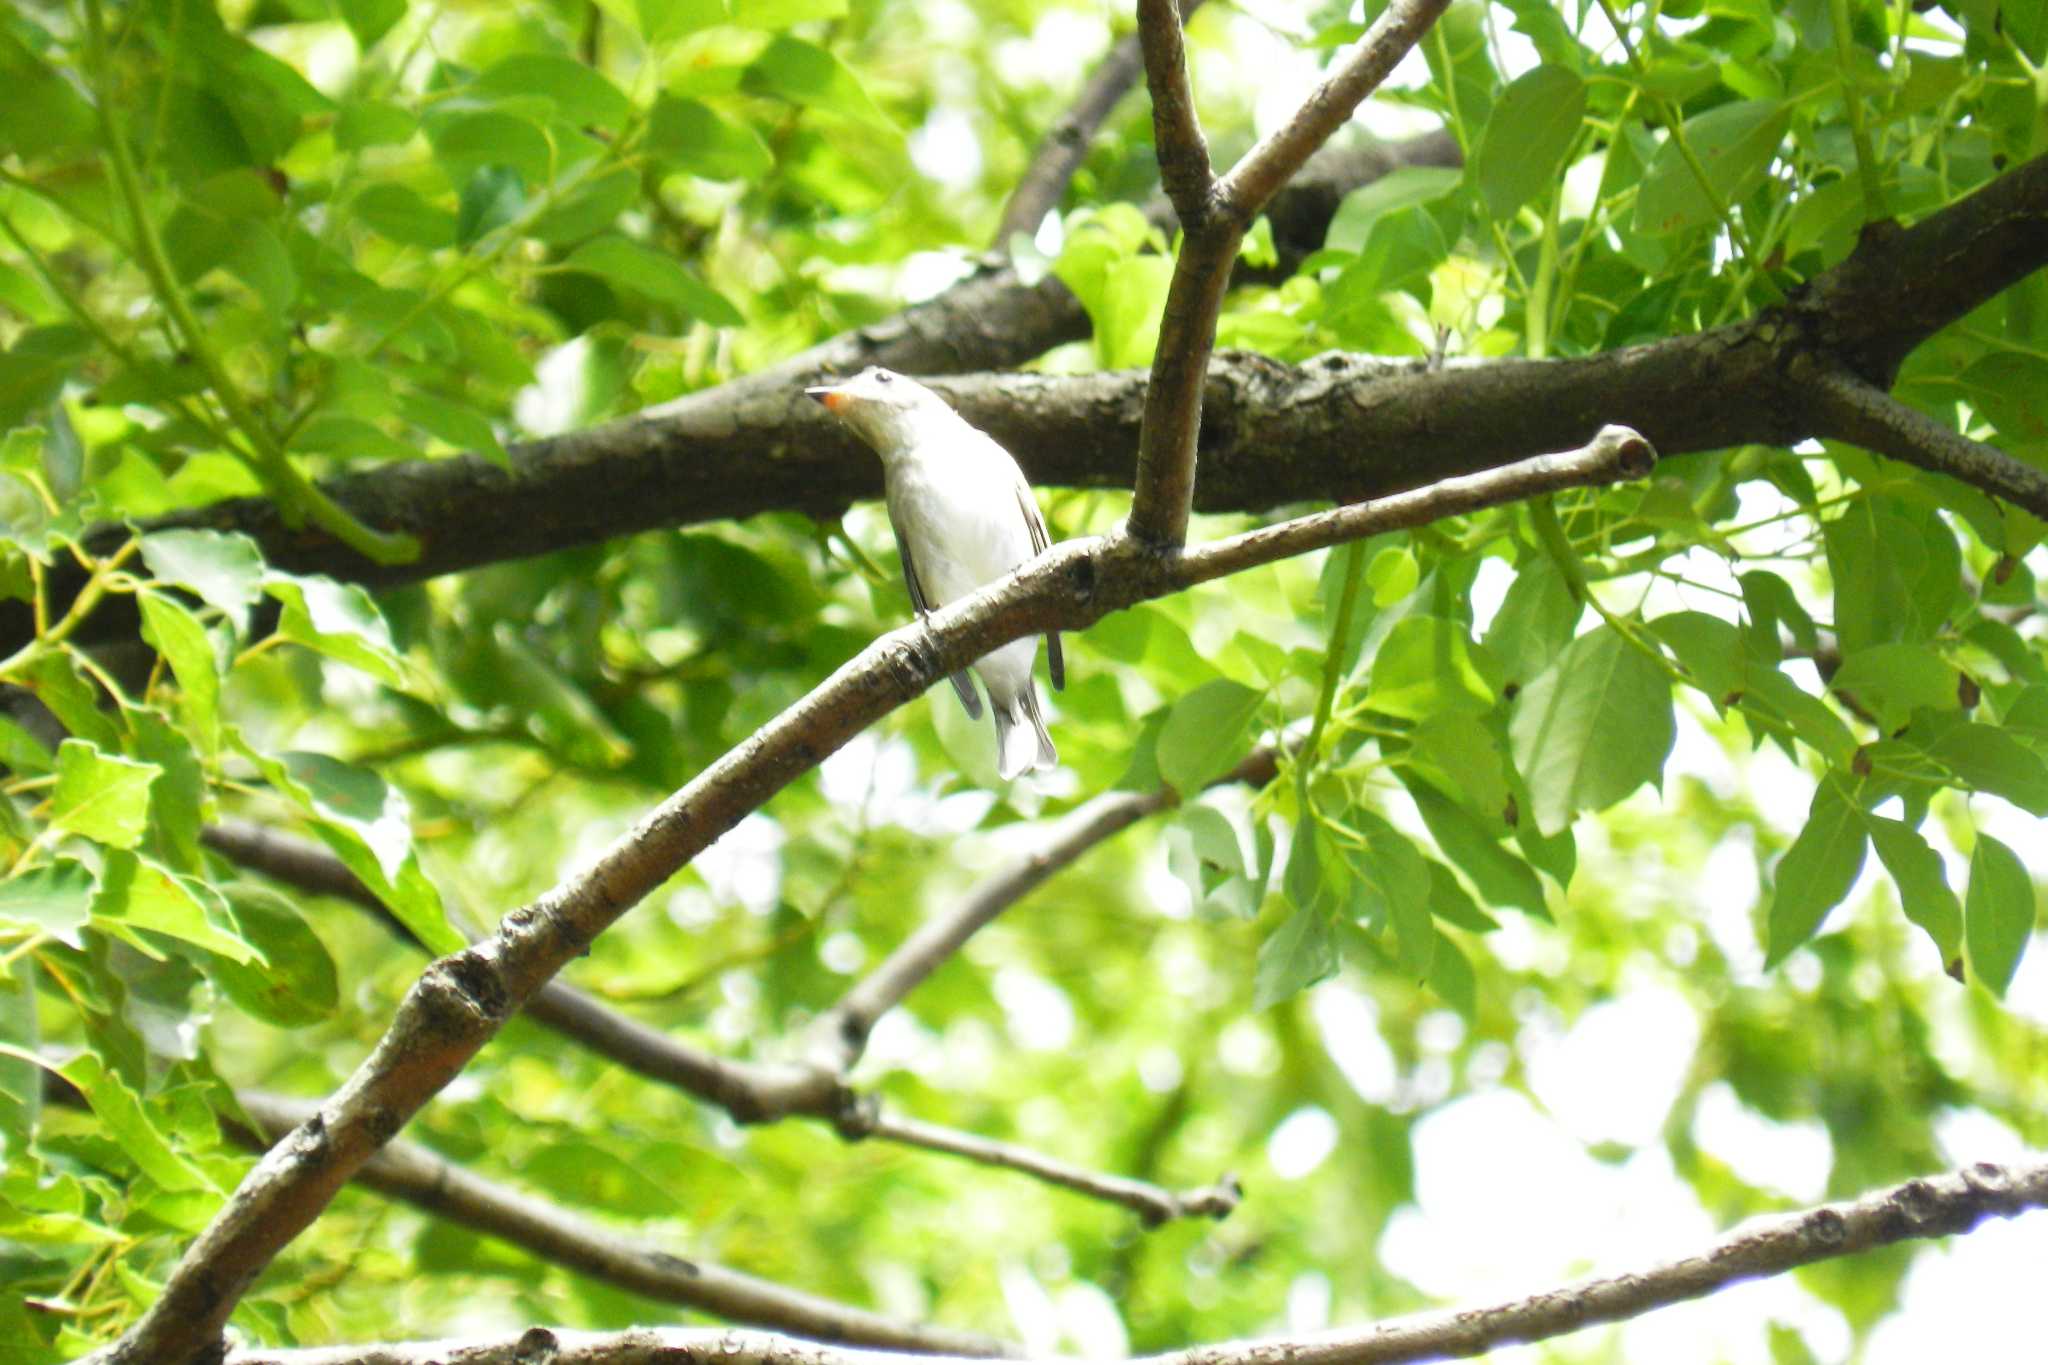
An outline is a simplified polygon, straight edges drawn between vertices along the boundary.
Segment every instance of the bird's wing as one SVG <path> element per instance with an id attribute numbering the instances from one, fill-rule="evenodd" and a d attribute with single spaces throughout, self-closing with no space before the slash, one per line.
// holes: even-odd
<path id="1" fill-rule="evenodd" d="M 1027 529 L 1034 555 L 1044 552 L 1050 545 L 1049 533 L 1040 508 L 1030 487 L 1018 470 L 1014 482 L 1016 495 Z M 1064 661 L 1058 632 L 1049 632 L 1046 637 L 1048 648 L 1048 665 L 1050 680 L 1054 690 L 1064 690 Z"/>
<path id="2" fill-rule="evenodd" d="M 906 587 L 914 608 L 921 618 L 929 614 L 931 607 L 922 588 L 908 544 L 900 531 L 896 529 L 892 517 L 892 531 L 895 536 Z M 964 670 L 951 675 L 950 680 L 970 720 L 978 720 L 981 715 L 981 704 L 972 682 Z"/>

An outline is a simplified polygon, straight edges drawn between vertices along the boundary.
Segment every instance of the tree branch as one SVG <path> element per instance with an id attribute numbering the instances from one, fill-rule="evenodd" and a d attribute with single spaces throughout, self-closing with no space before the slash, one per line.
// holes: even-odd
<path id="1" fill-rule="evenodd" d="M 1813 421 L 1817 434 L 1840 439 L 1933 472 L 1948 476 L 2048 518 L 2048 475 L 1905 404 L 1842 365 L 1810 366 Z"/>
<path id="2" fill-rule="evenodd" d="M 885 1115 L 874 1118 L 871 1135 L 932 1151 L 961 1157 L 981 1164 L 1008 1169 L 1096 1199 L 1129 1208 L 1140 1215 L 1149 1227 L 1188 1217 L 1226 1218 L 1235 1210 L 1243 1195 L 1236 1177 L 1227 1175 L 1215 1185 L 1176 1192 L 1147 1181 L 1101 1173 L 1058 1160 L 1038 1151 L 902 1117 Z"/>
<path id="3" fill-rule="evenodd" d="M 1126 524 L 1130 535 L 1156 548 L 1176 548 L 1184 542 L 1195 490 L 1197 449 L 1202 433 L 1203 392 L 1223 297 L 1244 233 L 1266 202 L 1337 129 L 1427 28 L 1449 0 L 1394 0 L 1283 129 L 1258 144 L 1220 184 L 1214 179 L 1187 85 L 1180 24 L 1167 0 L 1141 0 L 1140 12 L 1163 181 L 1185 229 L 1167 294 L 1139 438 L 1134 502 Z"/>
<path id="4" fill-rule="evenodd" d="M 773 1327 L 812 1340 L 971 1357 L 1019 1355 L 1018 1344 L 940 1326 L 900 1322 L 869 1311 L 798 1291 L 704 1261 L 682 1259 L 542 1200 L 483 1178 L 414 1143 L 395 1139 L 355 1173 L 354 1182 L 440 1217 L 522 1247 L 541 1259 L 659 1301 L 705 1311 L 735 1322 Z M 266 1132 L 236 1134 L 257 1151 L 311 1117 L 315 1105 L 257 1092 L 237 1092 L 238 1103 Z"/>
<path id="5" fill-rule="evenodd" d="M 1179 803 L 1179 795 L 1164 783 L 1153 791 L 1106 796 L 1072 812 L 1052 839 L 1007 870 L 978 883 L 969 897 L 923 923 L 881 963 L 813 1022 L 809 1053 L 819 1066 L 844 1076 L 860 1058 L 875 1023 L 998 915 L 1100 843 L 1145 818 Z M 1264 787 L 1277 771 L 1276 750 L 1262 746 L 1213 785 L 1240 783 Z"/>
<path id="6" fill-rule="evenodd" d="M 1097 843 L 1179 799 L 1164 785 L 1153 792 L 1128 794 L 1105 801 L 1044 850 L 988 882 L 953 913 L 934 919 L 817 1023 L 812 1062 L 796 1066 L 737 1061 L 702 1052 L 622 1014 L 557 979 L 547 982 L 523 1006 L 527 1016 L 648 1078 L 719 1106 L 741 1123 L 764 1123 L 797 1116 L 828 1122 L 849 1142 L 873 1138 L 994 1165 L 1133 1209 L 1152 1222 L 1193 1213 L 1221 1217 L 1217 1198 L 1176 1195 L 1148 1182 L 1091 1172 L 1028 1149 L 881 1112 L 873 1100 L 850 1089 L 845 1080 L 875 1020 L 989 920 Z M 202 830 L 202 841 L 239 863 L 317 893 L 338 896 L 372 912 L 401 940 L 419 947 L 411 933 L 339 859 L 317 845 L 242 822 L 225 822 Z M 1273 750 L 1259 749 L 1219 782 L 1269 783 L 1277 766 Z M 849 1032 L 849 1000 L 862 1019 L 857 1043 Z"/>
<path id="7" fill-rule="evenodd" d="M 991 247 L 1002 253 L 1014 233 L 1034 234 L 1047 213 L 1056 208 L 1100 127 L 1144 70 L 1139 37 L 1135 32 L 1118 41 L 1093 72 L 1065 114 L 1048 131 L 1010 195 Z M 1180 10 L 1183 22 L 1202 0 L 1184 0 Z"/>
<path id="8" fill-rule="evenodd" d="M 1352 115 L 1359 104 L 1380 85 L 1441 14 L 1450 0 L 1393 0 L 1284 125 L 1261 140 L 1224 176 L 1218 191 L 1229 212 L 1247 226 L 1267 202 Z"/>
<path id="9" fill-rule="evenodd" d="M 1643 472 L 1651 451 L 1639 438 L 1598 442 L 1592 447 L 1215 542 L 1186 555 L 1163 558 L 1124 538 L 1072 540 L 1055 546 L 1007 578 L 881 638 L 651 811 L 584 870 L 503 919 L 490 939 L 431 963 L 401 1003 L 387 1032 L 342 1088 L 259 1162 L 170 1272 L 159 1298 L 123 1338 L 96 1358 L 125 1365 L 180 1365 L 213 1349 L 229 1313 L 258 1273 L 325 1208 L 342 1185 L 475 1055 L 513 1013 L 612 922 L 767 799 L 875 721 L 1005 642 L 1052 628 L 1081 629 L 1110 612 L 1260 563 L 1348 539 L 1409 526 L 1539 492 L 1609 482 Z"/>
<path id="10" fill-rule="evenodd" d="M 1553 1339 L 1594 1324 L 1628 1319 L 1741 1282 L 1912 1240 L 1963 1234 L 1991 1216 L 2006 1217 L 2048 1206 L 2048 1159 L 2002 1166 L 1981 1162 L 1954 1173 L 1918 1179 L 1855 1200 L 1754 1221 L 1696 1254 L 1637 1272 L 1588 1279 L 1487 1307 L 1424 1313 L 1369 1326 L 1298 1337 L 1223 1343 L 1139 1359 L 1134 1365 L 1379 1365 L 1476 1355 L 1507 1344 Z M 714 1358 L 731 1365 L 934 1365 L 933 1358 L 815 1346 L 758 1333 L 649 1328 L 613 1335 L 532 1329 L 517 1338 L 303 1350 L 244 1349 L 229 1354 L 225 1365 L 524 1365 L 542 1358 L 554 1365 L 692 1365 Z"/>
<path id="11" fill-rule="evenodd" d="M 1137 0 L 1138 34 L 1152 103 L 1155 150 L 1162 186 L 1183 227 L 1192 231 L 1208 220 L 1215 175 L 1195 107 L 1187 69 L 1182 14 L 1176 0 Z"/>

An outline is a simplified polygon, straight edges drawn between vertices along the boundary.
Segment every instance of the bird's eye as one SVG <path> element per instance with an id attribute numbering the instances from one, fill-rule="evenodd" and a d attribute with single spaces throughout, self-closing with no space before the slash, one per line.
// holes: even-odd
<path id="1" fill-rule="evenodd" d="M 892 383 L 895 377 L 892 372 L 882 371 L 876 375 L 877 383 L 886 384 Z"/>

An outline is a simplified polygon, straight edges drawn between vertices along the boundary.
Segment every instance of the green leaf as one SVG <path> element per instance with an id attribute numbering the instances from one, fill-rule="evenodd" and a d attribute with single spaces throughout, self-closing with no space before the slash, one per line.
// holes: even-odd
<path id="1" fill-rule="evenodd" d="M 1498 820 L 1507 808 L 1511 794 L 1502 750 L 1494 727 L 1477 716 L 1448 712 L 1423 718 L 1409 733 L 1410 749 L 1393 758 L 1441 792 L 1454 793 L 1465 806 L 1482 817 Z"/>
<path id="2" fill-rule="evenodd" d="M 214 887 L 197 878 L 182 876 L 150 859 L 119 851 L 108 856 L 102 869 L 92 907 L 93 922 L 100 928 L 130 927 L 151 930 L 241 962 L 261 961 L 258 950 L 239 936 L 225 900 Z"/>
<path id="3" fill-rule="evenodd" d="M 430 121 L 427 132 L 436 158 L 452 187 L 466 186 L 479 168 L 495 165 L 513 168 L 526 185 L 538 187 L 552 183 L 555 173 L 553 146 L 543 129 L 528 119 L 493 109 Z"/>
<path id="4" fill-rule="evenodd" d="M 1475 933 L 1491 932 L 1499 927 L 1499 923 L 1478 907 L 1450 868 L 1439 862 L 1428 860 L 1427 869 L 1430 881 L 1429 911 L 1438 919 Z M 1446 943 L 1440 936 L 1435 947 L 1440 950 Z"/>
<path id="5" fill-rule="evenodd" d="M 342 584 L 321 576 L 301 577 L 272 571 L 263 580 L 265 590 L 284 605 L 278 629 L 279 635 L 361 670 L 397 689 L 406 686 L 406 666 L 392 641 L 387 623 L 366 591 L 354 584 Z"/>
<path id="6" fill-rule="evenodd" d="M 1878 716 L 1880 728 L 1889 733 L 1903 727 L 1916 709 L 1953 710 L 1960 706 L 1960 671 L 1924 645 L 1897 642 L 1871 645 L 1845 655 L 1829 686 L 1856 699 L 1864 710 Z"/>
<path id="7" fill-rule="evenodd" d="M 1439 167 L 1401 167 L 1347 194 L 1332 217 L 1325 239 L 1325 249 L 1355 253 L 1363 250 L 1376 223 L 1387 214 L 1401 208 L 1431 203 L 1455 191 L 1461 178 L 1457 170 Z"/>
<path id="8" fill-rule="evenodd" d="M 1509 725 L 1514 758 L 1528 785 L 1537 829 L 1547 836 L 1565 828 L 1577 812 L 1604 808 L 1624 798 L 1645 782 L 1658 783 L 1676 732 L 1669 683 L 1664 673 L 1612 627 L 1605 625 L 1571 642 L 1552 667 L 1531 681 L 1517 698 Z"/>
<path id="9" fill-rule="evenodd" d="M 219 703 L 220 675 L 212 642 L 197 617 L 176 600 L 156 592 L 145 591 L 136 595 L 142 612 L 144 639 L 166 659 L 183 692 L 185 717 L 206 755 L 218 751 L 220 736 Z"/>
<path id="10" fill-rule="evenodd" d="M 245 629 L 248 610 L 261 598 L 266 567 L 258 544 L 247 535 L 203 530 L 171 530 L 154 532 L 141 539 L 141 556 L 153 576 L 160 582 L 188 589 L 209 605 L 219 610 L 240 630 Z"/>
<path id="11" fill-rule="evenodd" d="M 1250 728 L 1264 695 L 1238 682 L 1219 679 L 1199 686 L 1174 703 L 1157 742 L 1157 763 L 1162 780 L 1182 794 L 1189 797 L 1241 760 L 1250 744 Z"/>
<path id="12" fill-rule="evenodd" d="M 1382 547 L 1375 552 L 1365 570 L 1365 582 L 1371 588 L 1374 607 L 1383 609 L 1393 605 L 1414 592 L 1420 581 L 1420 568 L 1412 547 L 1407 545 L 1390 545 Z"/>
<path id="13" fill-rule="evenodd" d="M 403 145 L 418 130 L 418 121 L 410 111 L 398 105 L 374 100 L 352 100 L 343 105 L 337 117 L 334 132 L 337 149 L 345 152 L 362 150 L 370 147 Z"/>
<path id="14" fill-rule="evenodd" d="M 1532 867 L 1502 844 L 1499 835 L 1505 827 L 1488 824 L 1462 806 L 1424 784 L 1412 782 L 1407 785 L 1425 825 L 1443 853 L 1472 880 L 1490 905 L 1515 907 L 1540 919 L 1549 919 L 1542 883 Z"/>
<path id="15" fill-rule="evenodd" d="M 1897 888 L 1903 913 L 1933 941 L 1944 967 L 1957 963 L 1962 944 L 1964 912 L 1948 882 L 1942 860 L 1918 831 L 1904 822 L 1876 816 L 1866 816 L 1871 842 Z"/>
<path id="16" fill-rule="evenodd" d="M 709 180 L 754 182 L 767 174 L 774 165 L 773 156 L 765 143 L 749 125 L 729 119 L 700 101 L 664 96 L 655 103 L 650 115 L 646 144 L 652 152 L 680 170 Z"/>
<path id="17" fill-rule="evenodd" d="M 1955 384 L 1974 411 L 1997 430 L 2000 445 L 2048 455 L 2048 370 L 2048 358 L 2002 349 L 1981 356 L 1956 377 Z"/>
<path id="18" fill-rule="evenodd" d="M 1299 905 L 1259 947 L 1255 970 L 1254 1010 L 1263 1010 L 1336 973 L 1338 957 L 1330 916 L 1316 905 Z"/>
<path id="19" fill-rule="evenodd" d="M 1433 886 L 1428 862 L 1410 840 L 1385 821 L 1366 811 L 1354 810 L 1350 816 L 1365 840 L 1362 847 L 1341 836 L 1331 841 L 1348 868 L 1352 897 L 1350 915 L 1372 929 L 1393 932 L 1398 966 L 1416 980 L 1426 979 L 1437 936 L 1430 910 Z"/>
<path id="20" fill-rule="evenodd" d="M 1951 724 L 1931 734 L 1925 717 L 1903 736 L 1910 743 L 1926 737 L 1925 752 L 1949 770 L 1964 787 L 2003 798 L 2036 816 L 2048 816 L 2048 761 L 1999 727 L 1970 722 Z"/>
<path id="21" fill-rule="evenodd" d="M 872 100 L 855 75 L 827 50 L 782 33 L 778 35 L 742 75 L 741 88 L 751 94 L 778 98 L 822 111 L 843 116 L 894 138 L 901 135 L 896 125 Z"/>
<path id="22" fill-rule="evenodd" d="M 848 0 L 731 0 L 731 22 L 740 26 L 777 30 L 799 23 L 841 18 L 848 13 Z"/>
<path id="23" fill-rule="evenodd" d="M 97 125 L 91 106 L 80 96 L 74 86 L 6 29 L 0 29 L 0 78 L 8 95 L 0 103 L 0 156 L 13 151 L 26 160 L 46 154 L 92 145 Z"/>
<path id="24" fill-rule="evenodd" d="M 1557 565 L 1548 555 L 1534 555 L 1520 567 L 1484 637 L 1485 648 L 1500 661 L 1507 681 L 1520 686 L 1546 669 L 1571 640 L 1586 609 L 1572 593 Z"/>
<path id="25" fill-rule="evenodd" d="M 596 274 L 636 294 L 678 307 L 691 316 L 717 326 L 740 326 L 745 319 L 728 300 L 704 284 L 674 259 L 622 237 L 608 236 L 587 241 L 561 263 L 560 269 Z"/>
<path id="26" fill-rule="evenodd" d="M 1875 495 L 1858 499 L 1824 527 L 1828 566 L 1835 590 L 1835 625 L 1844 656 L 1875 644 L 1899 641 L 1924 642 L 1931 639 L 1961 600 L 1961 560 L 1954 534 L 1933 510 Z"/>
<path id="27" fill-rule="evenodd" d="M 1182 807 L 1179 824 L 1188 832 L 1194 853 L 1202 863 L 1225 874 L 1244 875 L 1250 871 L 1237 830 L 1227 816 L 1212 806 L 1196 802 Z"/>
<path id="28" fill-rule="evenodd" d="M 108 751 L 120 748 L 120 730 L 109 716 L 101 711 L 95 686 L 87 681 L 68 649 L 44 652 L 10 679 L 29 690 L 72 734 Z"/>
<path id="29" fill-rule="evenodd" d="M 666 42 L 701 29 L 726 22 L 729 14 L 724 0 L 632 0 L 641 33 L 651 43 Z"/>
<path id="30" fill-rule="evenodd" d="M 1397 622 L 1381 643 L 1373 660 L 1368 704 L 1373 710 L 1414 721 L 1451 712 L 1477 714 L 1492 710 L 1498 692 L 1499 668 L 1481 647 L 1474 645 L 1462 623 L 1435 616 L 1410 616 Z"/>
<path id="31" fill-rule="evenodd" d="M 1477 992 L 1476 979 L 1469 961 L 1455 943 L 1446 936 L 1438 934 L 1431 954 L 1427 980 L 1431 989 L 1470 1024 L 1477 1018 Z"/>
<path id="32" fill-rule="evenodd" d="M 459 950 L 466 942 L 449 924 L 438 892 L 421 871 L 413 846 L 409 806 L 401 792 L 389 786 L 376 774 L 320 754 L 294 752 L 273 757 L 244 749 L 273 787 L 308 813 L 315 833 L 429 951 L 438 954 Z"/>
<path id="33" fill-rule="evenodd" d="M 304 1027 L 332 1016 L 339 1002 L 338 970 L 325 945 L 288 901 L 269 890 L 247 886 L 229 886 L 226 898 L 240 937 L 260 951 L 267 965 L 246 964 L 227 957 L 212 957 L 205 966 L 208 974 L 240 1008 L 257 1018 L 282 1028 Z"/>
<path id="34" fill-rule="evenodd" d="M 572 763 L 595 768 L 615 768 L 631 757 L 632 747 L 583 689 L 549 659 L 528 646 L 508 623 L 500 622 L 491 631 L 492 657 L 488 665 L 494 702 L 516 711 L 524 728 Z"/>
<path id="35" fill-rule="evenodd" d="M 55 757 L 41 740 L 12 718 L 0 714 L 0 764 L 20 775 L 40 775 L 55 771 Z"/>
<path id="36" fill-rule="evenodd" d="M 1845 897 L 1860 872 L 1866 855 L 1866 830 L 1863 813 L 1842 794 L 1834 780 L 1823 780 L 1816 789 L 1806 824 L 1778 864 L 1768 922 L 1766 966 L 1775 966 L 1816 933 L 1828 912 Z"/>
<path id="37" fill-rule="evenodd" d="M 337 5 L 346 24 L 355 38 L 360 50 L 366 52 L 391 30 L 407 12 L 407 0 L 337 0 Z"/>
<path id="38" fill-rule="evenodd" d="M 140 842 L 147 826 L 149 787 L 163 771 L 159 767 L 103 752 L 88 741 L 67 738 L 58 750 L 58 779 L 52 799 L 50 822 L 53 828 L 82 835 L 114 848 L 131 849 Z"/>
<path id="39" fill-rule="evenodd" d="M 615 85 L 595 68 L 569 58 L 550 54 L 530 53 L 507 57 L 479 74 L 469 88 L 469 94 L 490 97 L 541 97 L 552 101 L 560 116 L 571 123 L 616 128 L 623 126 L 631 112 L 631 102 Z"/>
<path id="40" fill-rule="evenodd" d="M 351 216 L 395 243 L 433 249 L 453 246 L 457 239 L 457 221 L 454 214 L 430 204 L 415 191 L 395 182 L 381 181 L 370 186 L 355 197 L 350 206 Z"/>
<path id="41" fill-rule="evenodd" d="M 455 245 L 467 247 L 489 233 L 516 221 L 525 208 L 527 200 L 520 174 L 514 167 L 498 164 L 479 165 L 461 187 L 455 224 Z"/>
<path id="42" fill-rule="evenodd" d="M 1637 196 L 1633 228 L 1640 233 L 1665 234 L 1714 222 L 1719 216 L 1715 200 L 1724 208 L 1741 200 L 1760 184 L 1783 140 L 1791 117 L 1788 109 L 1776 100 L 1745 100 L 1723 105 L 1685 121 L 1683 139 L 1703 168 L 1712 193 L 1703 188 L 1691 162 L 1683 155 L 1677 138 L 1669 135 L 1653 157 Z"/>
<path id="43" fill-rule="evenodd" d="M 1563 161 L 1579 131 L 1587 100 L 1585 82 L 1567 68 L 1545 64 L 1525 72 L 1504 89 L 1490 114 L 1481 144 L 1473 159 L 1472 171 L 1489 215 L 1498 222 L 1507 219 L 1544 189 L 1558 184 Z"/>
<path id="44" fill-rule="evenodd" d="M 1139 254 L 1128 257 L 1106 276 L 1094 308 L 1090 309 L 1097 352 L 1104 367 L 1125 368 L 1149 364 L 1155 354 L 1174 263 L 1163 255 Z"/>
<path id="45" fill-rule="evenodd" d="M 152 1119 L 141 1098 L 91 1052 L 82 1052 L 60 1067 L 54 1068 L 78 1089 L 97 1118 L 136 1166 L 165 1190 L 221 1193 L 220 1189 L 202 1170 L 186 1161 Z"/>
<path id="46" fill-rule="evenodd" d="M 48 864 L 17 873 L 0 882 L 0 922 L 51 935 L 75 949 L 84 947 L 78 931 L 89 921 L 95 886 L 92 873 L 76 860 L 60 857 Z"/>
<path id="47" fill-rule="evenodd" d="M 2036 902 L 2032 879 L 2013 850 L 1991 836 L 1979 833 L 1972 856 L 1964 912 L 1970 964 L 1974 976 L 1996 995 L 2003 997 L 2032 933 L 2036 917 Z"/>
<path id="48" fill-rule="evenodd" d="M 482 412 L 465 404 L 415 392 L 401 396 L 398 409 L 408 421 L 462 451 L 480 454 L 503 468 L 510 468 L 510 457 L 497 436 L 490 421 Z"/>
<path id="49" fill-rule="evenodd" d="M 12 1158 L 27 1151 L 41 1114 L 43 1080 L 40 1067 L 0 1052 L 0 1149 Z M 0 1043 L 32 1054 L 40 1050 L 41 1038 L 36 985 L 39 970 L 34 956 L 21 956 L 0 965 Z M 0 1238 L 18 1238 L 7 1212 L 0 1212 Z M 10 1204 L 4 1186 L 0 1186 L 0 1211 Z"/>

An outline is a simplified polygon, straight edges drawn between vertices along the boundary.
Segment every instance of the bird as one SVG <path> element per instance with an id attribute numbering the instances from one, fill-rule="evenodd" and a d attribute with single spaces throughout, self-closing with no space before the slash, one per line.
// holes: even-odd
<path id="1" fill-rule="evenodd" d="M 1014 459 L 998 442 L 963 419 L 936 393 L 906 376 L 873 365 L 843 382 L 807 387 L 805 391 L 871 446 L 884 464 L 885 500 L 911 602 L 921 617 L 1010 573 L 1050 546 L 1050 536 L 1035 497 Z M 1033 673 L 1038 643 L 1027 637 L 998 648 L 969 666 L 987 691 L 996 731 L 999 773 L 1004 782 L 1057 765 L 1057 753 L 1046 727 Z M 950 679 L 970 719 L 979 719 L 982 707 L 965 669 Z M 1049 675 L 1054 689 L 1064 689 L 1064 662 L 1057 632 L 1046 634 Z"/>

